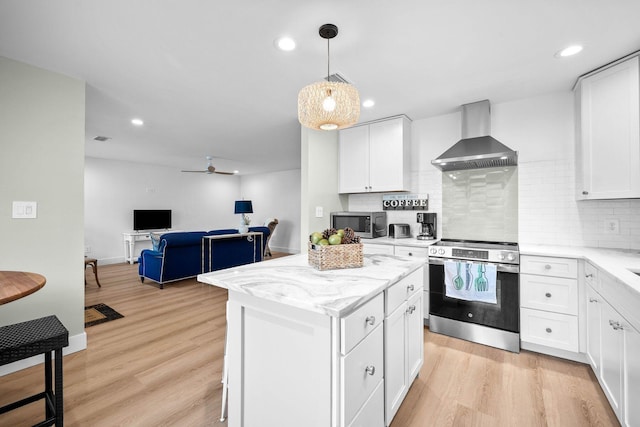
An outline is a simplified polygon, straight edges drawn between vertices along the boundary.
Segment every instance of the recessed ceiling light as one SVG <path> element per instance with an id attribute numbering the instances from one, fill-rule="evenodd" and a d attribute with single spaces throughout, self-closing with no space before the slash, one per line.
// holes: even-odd
<path id="1" fill-rule="evenodd" d="M 136 126 L 142 126 L 144 124 L 143 120 L 142 120 L 138 118 L 135 118 L 131 120 L 131 123 Z"/>
<path id="2" fill-rule="evenodd" d="M 239 172 L 239 170 L 234 170 L 233 172 L 234 174 L 238 174 Z"/>
<path id="3" fill-rule="evenodd" d="M 559 51 L 554 55 L 557 57 L 566 57 L 574 55 L 578 53 L 584 49 L 581 45 L 571 45 Z"/>
<path id="4" fill-rule="evenodd" d="M 363 101 L 362 106 L 366 108 L 370 108 L 374 106 L 375 105 L 375 101 L 371 99 L 367 99 Z"/>
<path id="5" fill-rule="evenodd" d="M 291 51 L 295 49 L 296 45 L 295 41 L 292 38 L 288 37 L 282 37 L 278 39 L 277 39 L 275 43 L 277 48 L 283 51 Z"/>

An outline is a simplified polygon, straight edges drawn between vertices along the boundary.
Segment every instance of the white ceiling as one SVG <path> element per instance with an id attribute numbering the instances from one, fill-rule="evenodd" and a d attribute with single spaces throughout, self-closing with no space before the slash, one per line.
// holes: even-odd
<path id="1" fill-rule="evenodd" d="M 401 1 L 379 0 L 239 0 L 228 2 L 209 0 L 0 0 L 0 55 L 87 81 L 86 155 L 167 165 L 182 169 L 205 168 L 205 155 L 212 155 L 218 169 L 252 173 L 300 168 L 300 127 L 297 121 L 297 93 L 302 87 L 326 76 L 326 42 L 317 35 L 320 24 L 335 23 L 340 33 L 331 42 L 331 72 L 341 73 L 359 89 L 361 99 L 374 98 L 375 108 L 362 111 L 360 122 L 404 113 L 414 120 L 454 111 L 461 104 L 489 98 L 493 104 L 555 91 L 569 91 L 578 76 L 640 48 L 640 0 L 566 0 L 544 1 L 504 0 L 407 0 Z M 274 39 L 286 34 L 297 40 L 297 49 L 289 53 L 274 49 Z M 553 53 L 574 42 L 586 46 L 579 56 L 559 59 Z M 129 122 L 132 117 L 142 117 L 146 124 L 138 129 Z M 92 140 L 97 134 L 113 138 L 105 143 Z"/>

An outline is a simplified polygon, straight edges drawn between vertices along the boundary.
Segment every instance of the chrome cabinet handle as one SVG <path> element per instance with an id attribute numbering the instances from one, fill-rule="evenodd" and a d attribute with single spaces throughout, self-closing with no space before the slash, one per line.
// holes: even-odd
<path id="1" fill-rule="evenodd" d="M 550 295 L 552 294 L 548 292 L 544 295 L 548 298 L 551 298 L 552 295 Z"/>
<path id="2" fill-rule="evenodd" d="M 408 286 L 407 285 L 407 290 L 410 292 L 414 291 L 415 288 L 413 284 L 412 284 Z"/>
<path id="3" fill-rule="evenodd" d="M 416 306 L 414 305 L 412 305 L 408 307 L 406 311 L 407 314 L 413 314 L 414 310 L 415 312 Z"/>
<path id="4" fill-rule="evenodd" d="M 611 327 L 615 330 L 622 330 L 624 329 L 622 325 L 617 321 L 609 320 L 609 323 Z"/>
<path id="5" fill-rule="evenodd" d="M 551 265 L 547 264 L 546 264 L 544 268 L 547 270 L 550 270 L 551 269 Z"/>
<path id="6" fill-rule="evenodd" d="M 409 251 L 408 256 L 413 256 L 413 254 L 414 253 L 410 252 Z"/>
<path id="7" fill-rule="evenodd" d="M 546 328 L 546 332 L 549 333 L 553 332 L 552 331 L 552 329 L 550 328 Z"/>
<path id="8" fill-rule="evenodd" d="M 597 303 L 598 301 L 597 299 L 593 298 L 589 298 L 589 302 L 594 303 L 594 302 Z"/>
<path id="9" fill-rule="evenodd" d="M 375 366 L 371 365 L 365 368 L 365 372 L 370 375 L 373 376 L 375 373 Z"/>
<path id="10" fill-rule="evenodd" d="M 367 316 L 365 320 L 366 324 L 373 326 L 375 323 L 375 316 Z"/>
<path id="11" fill-rule="evenodd" d="M 587 274 L 586 273 L 585 278 L 593 278 L 593 274 L 589 273 L 591 274 Z"/>
<path id="12" fill-rule="evenodd" d="M 587 195 L 590 193 L 588 191 L 584 190 L 582 192 L 583 195 Z"/>

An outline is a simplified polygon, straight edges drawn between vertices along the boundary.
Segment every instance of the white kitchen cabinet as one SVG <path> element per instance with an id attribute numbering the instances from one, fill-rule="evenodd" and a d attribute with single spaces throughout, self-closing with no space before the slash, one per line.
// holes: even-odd
<path id="1" fill-rule="evenodd" d="M 640 366 L 640 333 L 599 293 L 589 284 L 586 289 L 587 313 L 587 357 L 600 384 L 613 410 L 623 426 L 631 427 L 640 425 Z M 613 280 L 601 274 L 602 278 L 601 289 L 611 288 L 612 284 L 607 282 Z"/>
<path id="2" fill-rule="evenodd" d="M 386 426 L 390 424 L 408 391 L 411 384 L 416 377 L 423 363 L 424 355 L 424 349 L 422 311 L 422 292 L 423 270 L 421 268 L 385 291 L 386 296 L 385 339 L 385 415 Z"/>
<path id="3" fill-rule="evenodd" d="M 394 254 L 400 256 L 418 257 L 424 259 L 426 264 L 428 261 L 428 247 L 422 247 L 408 246 L 396 245 L 395 248 Z M 424 270 L 423 293 L 422 308 L 423 306 L 423 323 L 426 325 L 429 318 L 429 284 L 428 265 L 426 265 Z"/>
<path id="4" fill-rule="evenodd" d="M 363 239 L 363 254 L 375 254 L 394 255 L 394 248 L 392 245 L 380 244 L 369 243 Z"/>
<path id="5" fill-rule="evenodd" d="M 577 145 L 576 187 L 578 200 L 632 198 L 640 197 L 640 96 L 639 83 L 640 79 L 638 55 L 596 71 L 581 78 L 576 87 L 577 129 L 578 138 Z"/>
<path id="6" fill-rule="evenodd" d="M 622 387 L 622 340 L 623 336 L 617 329 L 614 322 L 617 322 L 618 317 L 617 313 L 604 299 L 601 305 L 601 319 L 600 323 L 601 339 L 601 366 L 600 373 L 603 390 L 608 398 L 613 410 L 618 414 L 620 411 Z"/>
<path id="7" fill-rule="evenodd" d="M 354 193 L 400 191 L 408 190 L 410 183 L 410 122 L 406 116 L 401 116 L 353 127 L 339 131 L 339 193 Z"/>
<path id="8" fill-rule="evenodd" d="M 554 350 L 560 350 L 577 354 L 579 350 L 579 321 L 578 317 L 579 295 L 579 284 L 577 278 L 577 259 L 522 255 L 521 259 L 520 290 L 520 324 L 521 344 L 522 348 L 531 349 L 530 344 L 543 347 L 535 347 L 536 351 L 555 355 Z"/>
<path id="9" fill-rule="evenodd" d="M 601 306 L 603 299 L 593 288 L 590 284 L 587 284 L 586 289 L 586 355 L 590 365 L 597 375 L 600 371 L 601 349 L 601 333 L 600 329 L 601 317 Z"/>

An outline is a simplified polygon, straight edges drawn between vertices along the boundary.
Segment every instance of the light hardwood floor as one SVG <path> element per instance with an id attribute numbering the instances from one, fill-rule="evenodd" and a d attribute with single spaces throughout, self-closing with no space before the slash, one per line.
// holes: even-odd
<path id="1" fill-rule="evenodd" d="M 98 267 L 102 288 L 97 287 L 91 273 L 87 272 L 86 305 L 105 303 L 124 315 L 124 318 L 87 328 L 88 349 L 64 357 L 65 426 L 225 426 L 219 420 L 221 400 L 221 375 L 225 326 L 226 291 L 190 280 L 167 285 L 164 290 L 138 281 L 137 265 L 117 264 Z M 589 366 L 524 351 L 514 354 L 432 333 L 425 329 L 425 364 L 390 427 L 447 426 L 617 426 L 617 421 Z M 43 370 L 41 364 L 0 378 L 0 406 L 41 390 Z M 0 416 L 0 426 L 31 426 L 41 419 L 43 405 L 41 401 Z"/>

